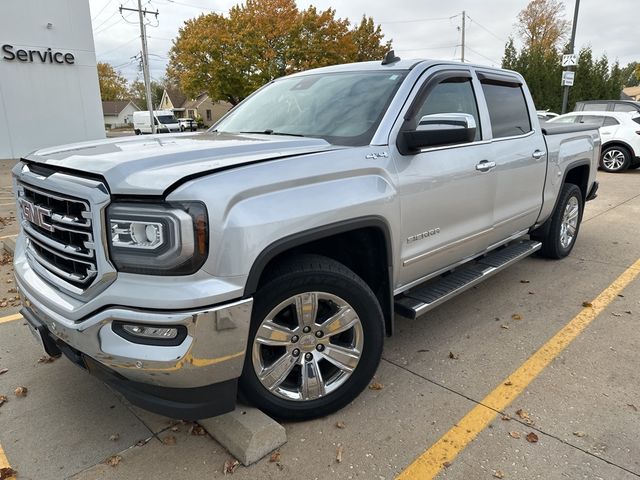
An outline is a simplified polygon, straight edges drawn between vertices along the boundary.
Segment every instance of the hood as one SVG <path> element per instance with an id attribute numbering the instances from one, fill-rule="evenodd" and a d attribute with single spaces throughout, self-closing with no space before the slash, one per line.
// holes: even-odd
<path id="1" fill-rule="evenodd" d="M 254 162 L 314 153 L 338 148 L 321 139 L 283 136 L 214 133 L 125 137 L 73 144 L 60 147 L 41 149 L 27 156 L 24 160 L 50 166 L 90 173 L 104 178 L 113 194 L 162 195 L 166 190 L 186 177 L 213 172 Z"/>

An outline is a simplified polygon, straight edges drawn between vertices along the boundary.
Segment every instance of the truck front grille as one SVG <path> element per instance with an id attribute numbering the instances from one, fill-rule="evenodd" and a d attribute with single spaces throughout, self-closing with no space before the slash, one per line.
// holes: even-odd
<path id="1" fill-rule="evenodd" d="M 50 273 L 73 286 L 83 290 L 87 288 L 98 275 L 91 208 L 89 201 L 29 185 L 20 181 L 17 186 L 18 196 L 18 204 L 22 227 L 27 239 L 27 253 L 31 260 Z"/>

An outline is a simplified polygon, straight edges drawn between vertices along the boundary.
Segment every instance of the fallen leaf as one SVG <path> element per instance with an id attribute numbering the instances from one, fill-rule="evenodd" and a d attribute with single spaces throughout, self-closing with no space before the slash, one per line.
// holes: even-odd
<path id="1" fill-rule="evenodd" d="M 340 429 L 344 429 L 346 426 L 344 422 L 340 421 L 338 421 L 335 425 L 336 427 Z"/>
<path id="2" fill-rule="evenodd" d="M 531 282 L 528 280 L 520 280 L 520 283 L 527 284 Z"/>
<path id="3" fill-rule="evenodd" d="M 503 383 L 505 384 L 503 385 L 507 386 L 511 386 L 514 384 L 509 380 Z"/>
<path id="4" fill-rule="evenodd" d="M 627 406 L 628 406 L 633 409 L 633 410 L 637 412 L 638 411 L 639 411 L 638 407 L 637 407 L 633 404 L 627 404 Z M 3 397 L 0 397 L 0 403 L 2 398 Z"/>
<path id="5" fill-rule="evenodd" d="M 501 418 L 504 421 L 510 421 L 511 419 L 510 417 L 506 415 L 502 415 Z"/>
<path id="6" fill-rule="evenodd" d="M 594 305 L 590 302 L 586 301 L 585 300 L 582 304 L 583 307 L 588 308 L 592 308 L 593 306 Z"/>
<path id="7" fill-rule="evenodd" d="M 0 369 L 0 375 L 4 374 L 8 372 L 8 368 L 4 368 Z"/>
<path id="8" fill-rule="evenodd" d="M 510 329 L 509 325 L 503 324 L 501 326 L 502 329 Z"/>
<path id="9" fill-rule="evenodd" d="M 8 306 L 8 303 L 6 301 L 2 301 L 1 303 L 0 301 L 0 307 L 3 308 Z"/>
<path id="10" fill-rule="evenodd" d="M 624 312 L 630 315 L 632 314 L 632 311 L 631 310 L 627 310 Z"/>
<path id="11" fill-rule="evenodd" d="M 277 450 L 273 452 L 272 453 L 270 457 L 269 462 L 274 463 L 279 462 L 281 457 L 281 452 L 278 450 Z"/>
<path id="12" fill-rule="evenodd" d="M 336 455 L 336 461 L 337 463 L 341 463 L 342 461 L 343 448 L 344 447 L 340 446 L 337 448 Z"/>
<path id="13" fill-rule="evenodd" d="M 179 425 L 174 425 L 170 427 L 170 429 L 172 432 L 176 432 L 179 431 L 180 428 Z"/>
<path id="14" fill-rule="evenodd" d="M 37 363 L 41 363 L 46 364 L 54 362 L 56 359 L 56 358 L 48 356 L 43 356 L 41 357 L 40 357 Z"/>
<path id="15" fill-rule="evenodd" d="M 616 317 L 621 317 L 622 315 L 622 314 L 614 312 L 612 312 L 612 315 Z"/>
<path id="16" fill-rule="evenodd" d="M 521 438 L 521 436 L 520 432 L 514 431 L 510 431 L 509 434 L 509 436 L 515 439 L 517 439 Z"/>
<path id="17" fill-rule="evenodd" d="M 175 445 L 176 443 L 176 437 L 172 435 L 168 435 L 162 439 L 162 443 L 166 445 Z"/>
<path id="18" fill-rule="evenodd" d="M 575 431 L 577 432 L 573 432 L 573 435 L 577 437 L 582 437 L 586 436 L 586 432 L 580 431 Z"/>
<path id="19" fill-rule="evenodd" d="M 442 463 L 443 467 L 448 468 L 453 464 L 450 463 L 452 462 L 446 461 Z"/>
<path id="20" fill-rule="evenodd" d="M 109 457 L 108 457 L 105 462 L 108 466 L 115 467 L 121 462 L 122 458 L 120 455 L 114 455 Z"/>
<path id="21" fill-rule="evenodd" d="M 370 384 L 368 388 L 372 390 L 382 390 L 384 387 L 384 385 L 378 382 L 374 382 Z"/>
<path id="22" fill-rule="evenodd" d="M 512 314 L 511 318 L 514 320 L 522 320 L 522 316 L 520 314 L 514 313 L 516 314 Z"/>
<path id="23" fill-rule="evenodd" d="M 1 406 L 8 401 L 7 397 L 3 395 L 0 395 L 0 406 Z"/>
<path id="24" fill-rule="evenodd" d="M 493 477 L 500 479 L 503 479 L 504 477 L 504 473 L 500 470 L 495 470 L 493 473 Z"/>
<path id="25" fill-rule="evenodd" d="M 239 461 L 235 459 L 229 459 L 225 461 L 223 471 L 224 475 L 229 474 L 233 474 L 239 465 Z"/>
<path id="26" fill-rule="evenodd" d="M 116 441 L 120 438 L 118 433 L 113 433 L 109 438 L 110 441 Z"/>
<path id="27" fill-rule="evenodd" d="M 530 432 L 526 437 L 526 440 L 531 443 L 535 443 L 538 442 L 538 437 L 534 432 Z"/>
<path id="28" fill-rule="evenodd" d="M 140 447 L 146 445 L 150 439 L 142 439 L 138 441 L 137 441 L 135 445 Z"/>
<path id="29" fill-rule="evenodd" d="M 450 351 L 448 356 L 449 356 L 450 359 L 458 359 L 459 357 L 458 355 L 453 353 L 453 352 Z"/>
<path id="30" fill-rule="evenodd" d="M 0 468 L 0 480 L 6 480 L 17 477 L 17 471 L 10 467 L 2 467 L 4 468 Z"/>
<path id="31" fill-rule="evenodd" d="M 17 387 L 14 392 L 15 396 L 20 397 L 26 397 L 28 391 L 27 387 L 21 386 L 19 387 Z"/>
<path id="32" fill-rule="evenodd" d="M 189 429 L 189 433 L 192 435 L 197 436 L 205 436 L 207 433 L 205 429 L 205 428 L 198 424 L 194 423 Z"/>

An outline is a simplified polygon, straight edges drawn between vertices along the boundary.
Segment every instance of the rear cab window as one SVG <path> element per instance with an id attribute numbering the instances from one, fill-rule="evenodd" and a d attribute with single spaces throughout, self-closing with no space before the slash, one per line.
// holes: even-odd
<path id="1" fill-rule="evenodd" d="M 532 129 L 529 111 L 525 96 L 521 84 L 514 79 L 513 81 L 503 81 L 479 74 L 490 118 L 493 138 L 503 138 L 523 135 L 529 133 Z"/>

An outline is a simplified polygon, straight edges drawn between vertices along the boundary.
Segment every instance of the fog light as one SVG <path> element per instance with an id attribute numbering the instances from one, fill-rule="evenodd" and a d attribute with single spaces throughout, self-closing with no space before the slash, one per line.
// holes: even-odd
<path id="1" fill-rule="evenodd" d="M 123 330 L 132 335 L 145 338 L 168 339 L 173 339 L 177 337 L 178 333 L 177 328 L 172 327 L 168 328 L 162 327 L 155 327 L 123 324 Z"/>
<path id="2" fill-rule="evenodd" d="M 187 336 L 187 329 L 184 325 L 162 326 L 125 323 L 121 321 L 113 321 L 112 326 L 113 332 L 132 343 L 147 345 L 168 346 L 176 346 L 182 344 Z"/>

